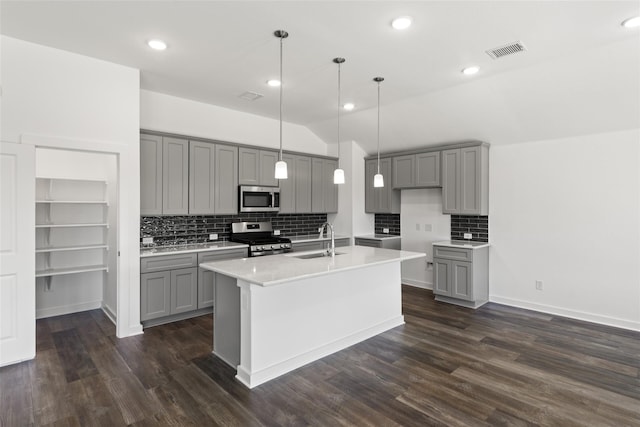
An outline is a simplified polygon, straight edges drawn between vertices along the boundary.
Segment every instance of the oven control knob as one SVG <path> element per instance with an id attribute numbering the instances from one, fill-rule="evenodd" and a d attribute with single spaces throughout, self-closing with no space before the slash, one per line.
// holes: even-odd
<path id="1" fill-rule="evenodd" d="M 280 248 L 285 248 L 288 246 L 286 244 L 282 244 L 281 243 Z"/>
<path id="2" fill-rule="evenodd" d="M 255 246 L 254 249 L 256 251 L 261 251 L 263 248 L 260 246 Z"/>

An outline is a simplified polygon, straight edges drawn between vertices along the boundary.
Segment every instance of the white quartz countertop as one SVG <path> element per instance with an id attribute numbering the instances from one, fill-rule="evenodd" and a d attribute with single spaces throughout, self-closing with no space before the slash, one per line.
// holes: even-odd
<path id="1" fill-rule="evenodd" d="M 200 267 L 231 277 L 266 287 L 292 281 L 381 264 L 397 262 L 425 257 L 424 253 L 359 246 L 337 247 L 335 257 L 323 257 L 307 259 L 301 259 L 296 257 L 303 255 L 321 252 L 317 251 L 296 252 L 285 254 L 217 261 L 200 264 Z"/>
<path id="2" fill-rule="evenodd" d="M 383 234 L 375 233 L 377 234 L 362 235 L 358 236 L 354 236 L 354 238 L 368 239 L 373 240 L 388 240 L 401 239 L 401 236 L 397 235 Z"/>
<path id="3" fill-rule="evenodd" d="M 445 241 L 433 243 L 434 246 L 449 247 L 462 248 L 473 249 L 477 249 L 491 246 L 490 244 L 485 242 L 463 241 L 455 240 L 448 240 L 450 241 Z"/>
<path id="4" fill-rule="evenodd" d="M 140 253 L 140 257 L 158 256 L 165 255 L 172 255 L 186 253 L 224 250 L 242 248 L 248 248 L 248 245 L 244 244 L 226 241 L 215 242 L 194 244 L 190 244 L 150 248 L 141 248 Z"/>
<path id="5" fill-rule="evenodd" d="M 292 243 L 303 243 L 317 241 L 323 241 L 330 240 L 330 236 L 326 236 L 326 232 L 322 237 L 319 237 L 319 234 L 306 235 L 296 236 L 288 236 Z M 349 236 L 339 235 L 335 235 L 333 239 L 340 239 L 349 238 Z"/>

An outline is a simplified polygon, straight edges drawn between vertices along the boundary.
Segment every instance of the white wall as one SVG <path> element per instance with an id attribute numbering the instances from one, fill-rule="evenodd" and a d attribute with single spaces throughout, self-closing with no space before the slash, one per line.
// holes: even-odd
<path id="1" fill-rule="evenodd" d="M 490 153 L 490 300 L 498 302 L 633 329 L 640 330 L 640 130 L 619 132 L 529 143 L 492 147 Z M 535 280 L 543 280 L 543 291 L 536 291 Z"/>
<path id="2" fill-rule="evenodd" d="M 433 255 L 432 244 L 439 241 L 450 240 L 451 228 L 451 216 L 442 213 L 442 190 L 438 188 L 430 189 L 401 190 L 401 229 L 402 249 L 426 254 L 426 259 L 411 260 L 402 262 L 402 283 L 429 289 L 433 288 L 433 267 L 426 262 L 433 263 Z"/>
<path id="3" fill-rule="evenodd" d="M 272 148 L 279 148 L 279 122 L 276 120 L 199 102 L 144 90 L 140 90 L 141 111 L 140 116 L 140 127 L 145 129 L 213 139 L 231 142 L 262 146 Z M 283 122 L 283 149 L 321 155 L 327 155 L 327 144 L 310 131 L 306 127 L 285 122 Z"/>
<path id="4" fill-rule="evenodd" d="M 1 136 L 3 141 L 18 142 L 39 146 L 115 153 L 119 159 L 119 181 L 125 184 L 120 187 L 118 210 L 119 221 L 120 263 L 118 270 L 118 337 L 142 332 L 139 320 L 139 114 L 139 70 L 3 36 L 0 40 L 2 57 L 1 66 L 2 87 Z"/>
<path id="5" fill-rule="evenodd" d="M 327 219 L 334 224 L 335 233 L 342 235 L 353 236 L 371 234 L 374 232 L 374 215 L 365 213 L 364 210 L 365 203 L 364 196 L 364 158 L 366 154 L 358 144 L 354 141 L 341 142 L 340 155 L 340 164 L 345 172 L 345 184 L 339 186 L 339 210 L 338 214 L 330 214 Z M 330 151 L 329 155 L 337 155 L 337 149 L 330 145 Z"/>

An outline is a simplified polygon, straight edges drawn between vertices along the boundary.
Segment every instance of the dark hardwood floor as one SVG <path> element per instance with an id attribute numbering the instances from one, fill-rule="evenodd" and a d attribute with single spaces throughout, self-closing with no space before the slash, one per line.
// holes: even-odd
<path id="1" fill-rule="evenodd" d="M 3 426 L 51 425 L 59 426 L 254 425 L 462 426 L 488 425 L 493 426 L 640 426 L 640 333 L 629 331 L 493 304 L 474 310 L 434 302 L 432 292 L 404 286 L 403 299 L 406 324 L 250 390 L 233 379 L 236 372 L 212 355 L 212 322 L 211 315 L 147 329 L 143 335 L 117 340 L 113 324 L 98 310 L 39 320 L 37 324 L 37 355 L 35 360 L 0 368 L 0 419 Z"/>

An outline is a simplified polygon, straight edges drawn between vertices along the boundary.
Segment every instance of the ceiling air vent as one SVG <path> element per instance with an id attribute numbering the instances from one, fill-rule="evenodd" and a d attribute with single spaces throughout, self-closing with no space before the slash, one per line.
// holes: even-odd
<path id="1" fill-rule="evenodd" d="M 526 51 L 526 48 L 522 42 L 518 41 L 509 44 L 488 50 L 486 52 L 491 58 L 496 59 L 509 55 L 516 54 L 516 53 Z"/>
<path id="2" fill-rule="evenodd" d="M 238 96 L 240 97 L 238 98 L 244 99 L 250 101 L 254 101 L 258 99 L 263 97 L 263 95 L 255 92 L 249 91 L 247 91 Z"/>

